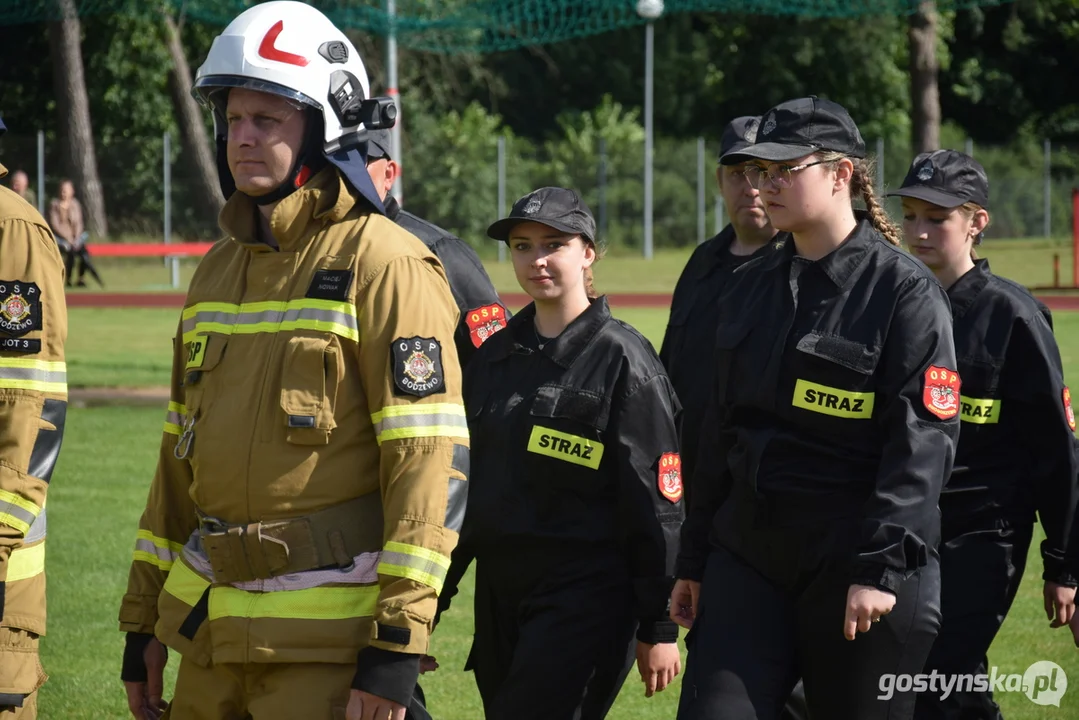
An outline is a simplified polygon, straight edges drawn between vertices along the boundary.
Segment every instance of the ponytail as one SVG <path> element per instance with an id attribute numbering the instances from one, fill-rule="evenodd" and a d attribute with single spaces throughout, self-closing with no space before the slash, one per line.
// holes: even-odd
<path id="1" fill-rule="evenodd" d="M 876 195 L 871 178 L 870 163 L 861 159 L 852 159 L 854 163 L 854 170 L 851 181 L 852 197 L 860 193 L 866 208 L 869 218 L 874 228 L 891 244 L 897 246 L 901 246 L 901 234 L 899 229 L 891 220 Z"/>
<path id="2" fill-rule="evenodd" d="M 604 256 L 604 250 L 593 242 L 589 241 L 582 236 L 581 241 L 591 244 L 596 254 L 595 259 L 592 265 L 584 269 L 584 286 L 587 297 L 591 300 L 597 299 L 599 295 L 594 286 L 594 281 L 593 266 Z"/>

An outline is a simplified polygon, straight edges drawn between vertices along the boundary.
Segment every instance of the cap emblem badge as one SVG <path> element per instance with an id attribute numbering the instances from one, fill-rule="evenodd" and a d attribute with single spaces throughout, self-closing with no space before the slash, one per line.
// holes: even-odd
<path id="1" fill-rule="evenodd" d="M 748 123 L 743 134 L 743 137 L 746 142 L 755 143 L 756 138 L 760 123 L 759 120 L 754 119 Z"/>
<path id="2" fill-rule="evenodd" d="M 542 205 L 541 201 L 537 196 L 533 196 L 524 207 L 523 214 L 530 215 L 534 214 L 540 210 Z"/>
<path id="3" fill-rule="evenodd" d="M 926 162 L 921 165 L 917 173 L 917 179 L 923 182 L 930 180 L 934 175 L 934 168 L 931 162 Z"/>
<path id="4" fill-rule="evenodd" d="M 776 122 L 774 114 L 770 114 L 765 120 L 761 128 L 761 133 L 764 135 L 769 135 L 775 130 L 776 126 Z"/>

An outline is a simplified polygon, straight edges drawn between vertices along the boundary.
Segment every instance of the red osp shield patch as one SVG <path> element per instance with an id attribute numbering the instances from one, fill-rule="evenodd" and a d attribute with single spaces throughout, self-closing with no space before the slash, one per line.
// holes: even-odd
<path id="1" fill-rule="evenodd" d="M 468 311 L 465 319 L 470 332 L 472 343 L 478 348 L 495 333 L 506 327 L 506 312 L 504 308 L 496 303 Z"/>
<path id="2" fill-rule="evenodd" d="M 661 494 L 672 503 L 676 503 L 681 499 L 683 492 L 683 485 L 681 471 L 681 459 L 678 453 L 668 452 L 661 456 L 658 467 L 658 488 Z"/>
<path id="3" fill-rule="evenodd" d="M 1076 429 L 1076 421 L 1074 411 L 1071 402 L 1070 388 L 1064 387 L 1062 394 L 1063 402 L 1065 413 L 1070 429 L 1074 432 Z"/>
<path id="4" fill-rule="evenodd" d="M 943 420 L 951 419 L 958 414 L 960 405 L 960 389 L 961 383 L 959 375 L 956 371 L 944 367 L 930 366 L 925 373 L 923 388 L 923 403 L 927 410 Z"/>

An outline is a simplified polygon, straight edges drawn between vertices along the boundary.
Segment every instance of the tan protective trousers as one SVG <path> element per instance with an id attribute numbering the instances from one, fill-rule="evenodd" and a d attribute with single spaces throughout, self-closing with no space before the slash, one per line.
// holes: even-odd
<path id="1" fill-rule="evenodd" d="M 181 660 L 174 696 L 162 720 L 345 720 L 352 682 L 356 669 L 354 664 L 320 663 L 282 663 L 220 664 L 206 668 L 187 660 Z"/>
<path id="2" fill-rule="evenodd" d="M 2 627 L 0 631 L 0 693 L 6 694 L 25 695 L 21 707 L 6 706 L 0 710 L 0 720 L 35 720 L 37 716 L 37 690 L 43 685 L 47 678 L 39 659 L 39 636 L 21 629 Z"/>

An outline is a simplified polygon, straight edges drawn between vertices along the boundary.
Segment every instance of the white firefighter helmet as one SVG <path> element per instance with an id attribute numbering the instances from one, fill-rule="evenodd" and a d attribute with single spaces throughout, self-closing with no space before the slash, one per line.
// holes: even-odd
<path id="1" fill-rule="evenodd" d="M 217 98 L 218 90 L 240 88 L 276 94 L 311 108 L 322 120 L 322 144 L 317 153 L 340 167 L 349 151 L 366 146 L 367 130 L 392 126 L 396 117 L 396 107 L 390 98 L 370 98 L 369 80 L 361 57 L 347 37 L 320 10 L 301 2 L 281 0 L 256 5 L 235 18 L 214 41 L 206 59 L 197 72 L 192 93 L 202 103 L 213 109 L 215 132 L 220 147 L 228 134 L 223 97 Z M 345 172 L 351 181 L 355 173 Z"/>

